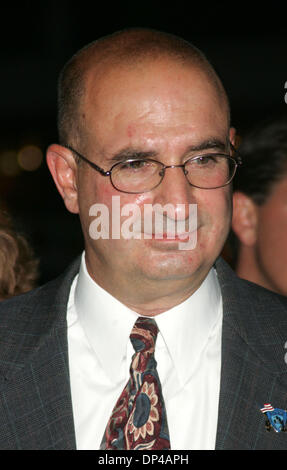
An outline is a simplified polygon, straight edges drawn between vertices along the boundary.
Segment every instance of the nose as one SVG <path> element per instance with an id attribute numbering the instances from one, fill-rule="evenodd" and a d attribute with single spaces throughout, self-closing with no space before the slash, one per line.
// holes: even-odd
<path id="1" fill-rule="evenodd" d="M 189 215 L 189 204 L 195 204 L 194 190 L 197 188 L 193 188 L 188 182 L 185 175 L 183 165 L 170 165 L 165 168 L 165 173 L 161 183 L 154 191 L 154 203 L 158 203 L 167 208 L 166 213 L 168 217 L 177 220 L 186 220 Z"/>

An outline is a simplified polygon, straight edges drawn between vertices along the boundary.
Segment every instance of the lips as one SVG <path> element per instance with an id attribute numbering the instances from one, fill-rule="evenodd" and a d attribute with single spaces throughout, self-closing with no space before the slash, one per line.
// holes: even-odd
<path id="1" fill-rule="evenodd" d="M 181 241 L 188 238 L 189 236 L 189 234 L 188 233 L 184 233 L 175 235 L 175 234 L 164 233 L 164 234 L 157 235 L 153 235 L 153 238 L 157 239 L 160 238 L 164 240 L 172 240 Z"/>
<path id="2" fill-rule="evenodd" d="M 156 240 L 159 241 L 174 241 L 181 242 L 188 241 L 191 235 L 192 234 L 188 232 L 178 233 L 180 234 L 168 233 L 149 233 L 145 232 L 142 234 L 143 238 Z"/>

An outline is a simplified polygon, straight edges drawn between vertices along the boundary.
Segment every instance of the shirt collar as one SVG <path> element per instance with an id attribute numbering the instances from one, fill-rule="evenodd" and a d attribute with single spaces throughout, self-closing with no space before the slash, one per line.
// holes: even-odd
<path id="1" fill-rule="evenodd" d="M 208 341 L 215 332 L 218 325 L 220 326 L 220 321 L 222 317 L 222 303 L 221 292 L 215 269 L 213 267 L 199 288 L 190 297 L 180 304 L 156 317 L 156 320 L 164 341 L 172 359 L 181 385 L 183 385 L 190 377 L 198 365 L 202 352 L 207 345 Z"/>
<path id="2" fill-rule="evenodd" d="M 85 253 L 83 253 L 79 274 L 75 290 L 75 305 L 78 317 L 88 340 L 102 367 L 113 382 L 118 375 L 121 368 L 126 367 L 125 362 L 130 332 L 139 315 L 123 304 L 102 288 L 92 279 L 87 270 L 85 260 Z M 197 291 L 185 301 L 169 310 L 155 317 L 162 338 L 167 348 L 176 369 L 180 382 L 184 383 L 187 379 L 187 370 L 191 371 L 191 361 L 194 366 L 220 317 L 221 293 L 215 270 L 211 269 L 208 275 Z"/>
<path id="3" fill-rule="evenodd" d="M 75 290 L 75 305 L 78 317 L 89 343 L 102 367 L 113 382 L 119 374 L 119 370 L 126 355 L 126 350 L 131 330 L 138 316 L 138 314 L 127 307 L 102 288 L 92 279 L 87 270 L 85 260 L 85 253 L 83 253 L 79 273 Z"/>

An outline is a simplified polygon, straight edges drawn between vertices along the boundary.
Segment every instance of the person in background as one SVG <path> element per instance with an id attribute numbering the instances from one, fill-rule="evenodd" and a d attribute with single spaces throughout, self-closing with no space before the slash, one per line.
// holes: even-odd
<path id="1" fill-rule="evenodd" d="M 36 259 L 32 249 L 24 235 L 17 232 L 14 227 L 11 218 L 6 212 L 0 211 L 0 300 L 4 300 L 19 294 L 24 293 L 36 287 L 38 278 L 38 260 Z"/>
<path id="2" fill-rule="evenodd" d="M 253 282 L 280 294 L 287 295 L 287 119 L 281 118 L 260 125 L 248 133 L 242 140 L 239 150 L 243 160 L 243 164 L 234 181 L 234 191 L 233 198 L 234 204 L 231 241 L 235 269 L 238 276 Z"/>

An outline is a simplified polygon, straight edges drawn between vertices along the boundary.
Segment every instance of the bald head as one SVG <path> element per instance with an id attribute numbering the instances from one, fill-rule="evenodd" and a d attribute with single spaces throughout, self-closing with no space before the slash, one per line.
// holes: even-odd
<path id="1" fill-rule="evenodd" d="M 183 39 L 167 33 L 148 29 L 141 29 L 137 28 L 120 31 L 92 42 L 75 54 L 67 63 L 60 74 L 58 92 L 58 127 L 60 143 L 77 145 L 84 133 L 81 105 L 84 100 L 86 89 L 87 78 L 93 70 L 93 76 L 99 79 L 111 69 L 126 67 L 134 67 L 145 62 L 154 62 L 165 59 L 172 60 L 182 65 L 190 66 L 201 69 L 215 89 L 224 107 L 226 107 L 227 118 L 229 121 L 229 108 L 228 99 L 222 84 L 213 68 L 201 51 Z"/>

